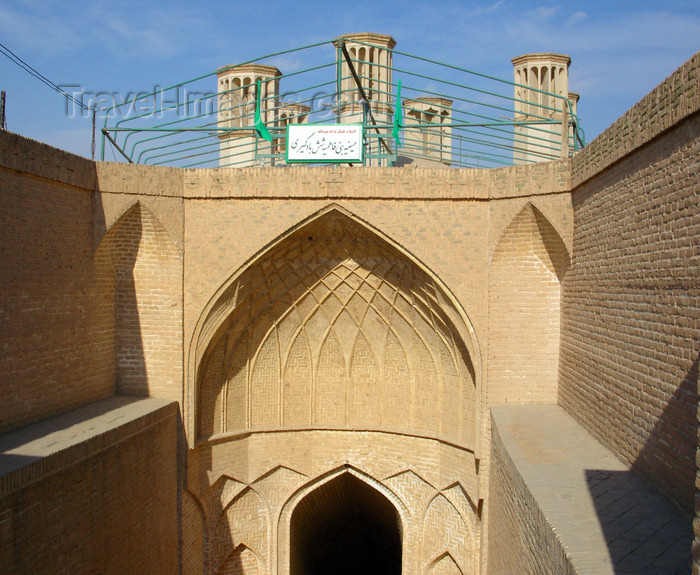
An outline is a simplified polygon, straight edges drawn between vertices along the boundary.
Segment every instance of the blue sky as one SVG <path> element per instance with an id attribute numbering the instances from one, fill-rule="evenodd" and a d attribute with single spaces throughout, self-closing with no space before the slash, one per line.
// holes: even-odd
<path id="1" fill-rule="evenodd" d="M 298 2 L 270 0 L 263 2 L 175 2 L 122 0 L 118 2 L 53 2 L 38 0 L 0 0 L 0 42 L 56 84 L 81 86 L 88 91 L 131 92 L 152 90 L 155 85 L 168 85 L 207 73 L 221 66 L 355 32 L 366 31 L 392 34 L 399 50 L 512 80 L 511 57 L 530 52 L 559 52 L 571 55 L 570 89 L 580 94 L 579 114 L 589 142 L 700 48 L 700 4 L 697 0 L 577 2 L 515 1 L 402 1 Z M 7 126 L 9 130 L 85 156 L 90 156 L 91 125 L 88 118 L 67 116 L 65 99 L 0 55 L 0 89 L 7 91 Z"/>

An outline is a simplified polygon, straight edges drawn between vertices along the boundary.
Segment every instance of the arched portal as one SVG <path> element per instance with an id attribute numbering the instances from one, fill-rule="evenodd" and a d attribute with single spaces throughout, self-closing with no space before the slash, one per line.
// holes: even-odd
<path id="1" fill-rule="evenodd" d="M 225 283 L 205 314 L 195 339 L 193 380 L 196 384 L 197 438 L 201 440 L 249 432 L 314 428 L 380 430 L 441 438 L 472 450 L 476 445 L 478 358 L 473 332 L 456 303 L 434 275 L 390 240 L 335 206 L 292 229 Z"/>
<path id="2" fill-rule="evenodd" d="M 400 575 L 402 562 L 402 530 L 399 516 L 395 507 L 385 496 L 351 473 L 344 473 L 325 483 L 304 497 L 295 508 L 291 518 L 290 533 L 290 575 L 365 574 Z"/>

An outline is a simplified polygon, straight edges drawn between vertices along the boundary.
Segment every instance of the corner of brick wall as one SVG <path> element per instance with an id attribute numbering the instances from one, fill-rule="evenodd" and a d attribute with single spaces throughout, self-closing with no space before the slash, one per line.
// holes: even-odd
<path id="1" fill-rule="evenodd" d="M 178 409 L 175 403 L 158 400 L 115 397 L 80 408 L 80 413 L 89 415 L 85 418 L 64 413 L 52 436 L 51 454 L 32 456 L 4 454 L 0 458 L 0 573 L 64 573 L 91 575 L 95 573 L 176 573 L 178 569 L 178 466 L 177 457 Z M 18 437 L 27 439 L 27 444 L 19 443 L 11 433 L 12 452 L 43 453 L 36 445 L 53 422 L 42 421 L 36 428 L 15 432 Z"/>
<path id="2" fill-rule="evenodd" d="M 595 177 L 609 167 L 640 148 L 693 114 L 700 110 L 700 53 L 699 51 L 616 121 L 591 143 L 574 156 L 572 164 L 572 189 Z"/>
<path id="3" fill-rule="evenodd" d="M 556 573 L 562 575 L 575 575 L 577 571 L 569 560 L 565 550 L 509 454 L 498 431 L 496 423 L 492 421 L 491 466 L 489 483 L 488 556 L 488 574 L 499 575 L 521 573 L 533 574 L 538 573 Z"/>

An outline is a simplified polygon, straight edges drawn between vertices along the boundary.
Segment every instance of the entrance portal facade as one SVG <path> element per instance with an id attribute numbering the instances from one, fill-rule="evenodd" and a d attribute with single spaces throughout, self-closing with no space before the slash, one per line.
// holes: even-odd
<path id="1" fill-rule="evenodd" d="M 268 573 L 296 575 L 322 573 L 471 573 L 478 565 L 478 514 L 479 358 L 470 322 L 447 288 L 417 259 L 351 213 L 333 205 L 308 218 L 271 243 L 220 287 L 197 325 L 193 357 L 196 448 L 190 453 L 204 490 L 185 499 L 188 513 L 199 514 L 201 527 L 184 536 L 201 537 L 208 554 L 204 559 L 208 573 Z"/>

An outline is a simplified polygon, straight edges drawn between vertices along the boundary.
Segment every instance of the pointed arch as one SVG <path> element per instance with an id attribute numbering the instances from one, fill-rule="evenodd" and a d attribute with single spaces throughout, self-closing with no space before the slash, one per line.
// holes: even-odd
<path id="1" fill-rule="evenodd" d="M 222 285 L 201 315 L 190 346 L 188 388 L 188 430 L 196 429 L 198 440 L 206 440 L 219 430 L 208 422 L 219 417 L 225 434 L 244 430 L 227 426 L 231 404 L 220 417 L 215 397 L 230 396 L 231 377 L 209 375 L 221 371 L 217 350 L 223 340 L 236 341 L 246 338 L 249 369 L 247 384 L 236 381 L 236 390 L 246 389 L 245 405 L 234 408 L 248 413 L 247 431 L 311 427 L 320 423 L 327 427 L 382 429 L 386 422 L 406 428 L 405 421 L 397 421 L 381 398 L 387 390 L 386 380 L 396 367 L 384 363 L 402 361 L 397 349 L 412 350 L 424 343 L 436 377 L 413 370 L 415 377 L 393 378 L 405 388 L 391 390 L 391 394 L 412 398 L 411 381 L 418 377 L 424 395 L 440 397 L 443 382 L 437 358 L 454 357 L 461 367 L 452 370 L 459 381 L 448 389 L 460 396 L 451 401 L 436 401 L 434 407 L 407 426 L 420 435 L 439 436 L 441 428 L 461 430 L 449 440 L 474 449 L 476 424 L 440 425 L 443 406 L 467 405 L 475 415 L 480 378 L 479 350 L 471 324 L 454 297 L 433 273 L 415 258 L 372 227 L 336 205 L 331 205 L 283 234 L 243 266 Z M 399 345 L 384 354 L 389 331 L 396 336 Z M 319 409 L 319 395 L 329 402 L 330 409 Z M 330 386 L 322 379 L 332 373 L 336 385 Z M 447 342 L 449 353 L 437 348 L 439 342 Z M 241 359 L 234 349 L 228 356 Z M 303 347 L 295 338 L 303 337 Z"/>
<path id="2" fill-rule="evenodd" d="M 270 512 L 267 506 L 256 490 L 248 485 L 238 493 L 223 509 L 212 532 L 211 543 L 209 547 L 209 564 L 211 572 L 218 572 L 222 567 L 242 545 L 253 553 L 258 562 L 269 553 Z"/>
<path id="3" fill-rule="evenodd" d="M 254 552 L 244 544 L 240 544 L 233 550 L 222 564 L 215 572 L 220 575 L 259 575 L 264 572 L 260 568 L 260 560 L 256 553 Z"/>
<path id="4" fill-rule="evenodd" d="M 412 553 L 413 544 L 413 533 L 404 529 L 409 522 L 410 512 L 399 496 L 382 482 L 361 470 L 347 464 L 319 475 L 297 488 L 282 507 L 277 527 L 278 537 L 278 573 L 293 573 L 290 559 L 291 540 L 293 536 L 293 518 L 304 501 L 310 501 L 309 508 L 313 507 L 314 501 L 307 498 L 318 496 L 319 500 L 327 501 L 343 493 L 341 482 L 348 480 L 356 486 L 361 484 L 365 486 L 366 493 L 374 493 L 374 501 L 383 501 L 383 512 L 385 516 L 390 507 L 396 519 L 404 560 L 407 552 Z M 313 509 L 299 512 L 308 516 L 313 513 Z M 289 547 L 281 543 L 286 541 L 290 543 Z"/>
<path id="5" fill-rule="evenodd" d="M 470 529 L 466 520 L 444 494 L 438 493 L 432 499 L 426 509 L 423 525 L 423 562 L 429 573 L 455 573 L 451 566 L 443 564 L 437 571 L 433 570 L 446 556 L 450 556 L 459 573 L 470 572 L 475 555 L 475 545 L 474 536 Z"/>
<path id="6" fill-rule="evenodd" d="M 307 425 L 311 422 L 313 376 L 311 351 L 305 331 L 302 326 L 298 331 L 287 351 L 286 361 L 283 370 L 283 376 L 282 388 L 283 392 L 282 421 L 283 425 Z"/>
<path id="7" fill-rule="evenodd" d="M 561 282 L 570 264 L 568 251 L 561 237 L 545 216 L 529 201 L 509 224 L 500 239 L 492 256 L 489 278 L 489 339 L 492 358 L 489 363 L 489 403 L 515 402 L 520 403 L 552 403 L 556 401 L 559 347 L 559 326 Z"/>
<path id="8" fill-rule="evenodd" d="M 194 575 L 204 575 L 206 568 L 204 550 L 206 546 L 207 531 L 206 526 L 206 516 L 201 501 L 189 490 L 185 488 L 182 492 L 182 537 L 183 541 L 182 562 L 183 572 Z"/>
<path id="9" fill-rule="evenodd" d="M 136 395 L 153 395 L 178 400 L 181 394 L 182 369 L 179 365 L 177 339 L 182 330 L 182 254 L 162 224 L 151 210 L 138 200 L 129 207 L 109 229 L 101 240 L 96 252 L 96 260 L 109 260 L 114 276 L 117 392 Z M 154 282 L 160 286 L 158 290 L 151 289 Z"/>
<path id="10" fill-rule="evenodd" d="M 393 503 L 381 493 L 351 473 L 343 473 L 314 490 L 301 500 L 292 513 L 290 523 L 290 575 L 320 575 L 335 571 L 363 573 L 384 573 L 388 575 L 400 575 L 402 564 L 402 529 Z"/>
<path id="11" fill-rule="evenodd" d="M 448 552 L 444 552 L 433 560 L 428 566 L 427 571 L 428 575 L 463 575 L 463 571 L 459 567 L 452 554 Z"/>
<path id="12" fill-rule="evenodd" d="M 495 247 L 490 256 L 490 260 L 492 264 L 498 251 L 503 251 L 503 241 L 507 233 L 512 232 L 512 228 L 525 218 L 531 216 L 536 221 L 538 229 L 548 254 L 548 259 L 553 257 L 557 262 L 555 272 L 561 280 L 568 269 L 571 256 L 569 247 L 564 239 L 565 233 L 556 226 L 545 214 L 545 210 L 532 201 L 527 201 L 518 209 L 514 209 L 512 218 L 504 224 L 500 231 Z M 551 266 L 555 265 L 553 260 Z"/>

